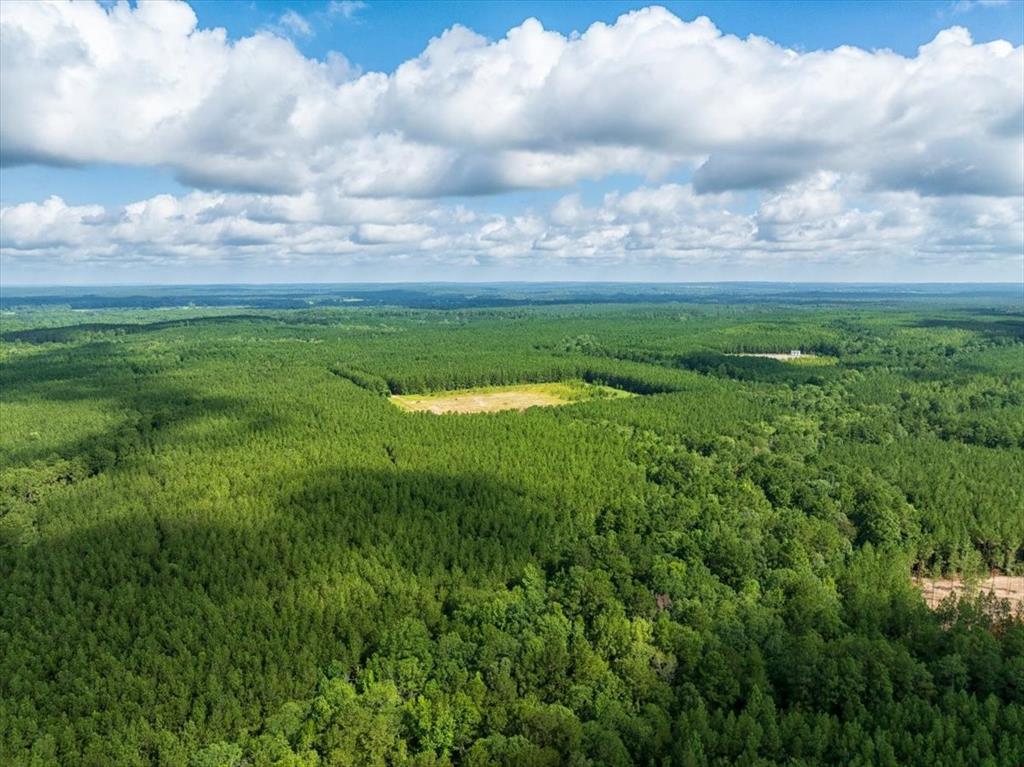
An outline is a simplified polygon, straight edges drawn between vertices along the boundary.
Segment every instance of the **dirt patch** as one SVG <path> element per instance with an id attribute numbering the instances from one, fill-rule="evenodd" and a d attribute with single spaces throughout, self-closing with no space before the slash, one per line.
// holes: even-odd
<path id="1" fill-rule="evenodd" d="M 443 397 L 420 398 L 409 396 L 391 398 L 404 408 L 413 411 L 425 411 L 439 414 L 446 413 L 468 413 L 491 412 L 507 410 L 522 410 L 536 406 L 551 406 L 567 404 L 569 401 L 550 394 L 511 391 L 501 392 L 454 395 Z"/>
<path id="2" fill-rule="evenodd" d="M 798 353 L 788 352 L 790 353 L 733 353 L 727 354 L 724 356 L 743 357 L 752 357 L 765 358 L 783 361 L 795 361 L 805 359 L 815 359 L 818 355 L 811 353 L 802 352 Z"/>
<path id="3" fill-rule="evenodd" d="M 522 411 L 532 407 L 543 407 L 565 405 L 595 399 L 629 397 L 630 393 L 604 386 L 587 384 L 582 382 L 565 382 L 559 383 L 525 384 L 512 387 L 492 387 L 417 395 L 393 395 L 390 400 L 404 410 L 439 414 L 456 413 L 480 413 L 510 410 Z"/>
<path id="4" fill-rule="evenodd" d="M 1013 611 L 1024 610 L 1024 576 L 993 575 L 976 582 L 976 594 L 994 594 L 997 598 L 1008 600 Z M 934 609 L 945 599 L 953 594 L 964 594 L 968 590 L 962 578 L 950 578 L 932 579 L 916 578 L 915 583 L 921 591 L 929 607 Z"/>

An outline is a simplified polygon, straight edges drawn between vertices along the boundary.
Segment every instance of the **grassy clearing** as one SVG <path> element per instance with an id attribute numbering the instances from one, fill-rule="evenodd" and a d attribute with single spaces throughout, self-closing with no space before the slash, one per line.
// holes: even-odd
<path id="1" fill-rule="evenodd" d="M 809 354 L 805 354 L 798 358 L 789 358 L 782 360 L 792 365 L 811 367 L 831 366 L 838 364 L 838 358 L 833 356 Z"/>
<path id="2" fill-rule="evenodd" d="M 599 399 L 615 399 L 636 396 L 629 392 L 607 386 L 587 383 L 580 380 L 558 382 L 485 387 L 411 395 L 392 395 L 391 400 L 404 410 L 431 412 L 437 414 L 494 412 L 508 410 L 524 410 L 531 407 L 564 405 Z"/>

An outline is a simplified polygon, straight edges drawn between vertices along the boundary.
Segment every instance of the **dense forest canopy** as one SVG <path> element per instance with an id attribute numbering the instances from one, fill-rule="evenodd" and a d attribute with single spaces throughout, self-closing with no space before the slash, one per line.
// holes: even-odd
<path id="1" fill-rule="evenodd" d="M 928 610 L 911 575 L 1024 573 L 1024 315 L 1018 290 L 871 292 L 860 302 L 841 289 L 759 295 L 753 286 L 734 291 L 492 286 L 476 290 L 359 288 L 340 291 L 201 289 L 193 307 L 177 293 L 116 291 L 83 297 L 52 290 L 4 298 L 0 341 L 0 763 L 15 765 L 307 766 L 320 765 L 1024 765 L 1024 624 L 1003 605 L 970 597 Z M 513 412 L 454 416 L 404 412 L 388 396 L 507 384 L 572 380 L 606 384 L 638 395 Z M 792 350 L 815 354 L 799 363 L 739 355 Z"/>

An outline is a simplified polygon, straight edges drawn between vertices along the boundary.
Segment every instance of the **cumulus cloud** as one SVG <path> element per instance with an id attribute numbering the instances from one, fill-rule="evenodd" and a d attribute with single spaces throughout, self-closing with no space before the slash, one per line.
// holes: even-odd
<path id="1" fill-rule="evenodd" d="M 61 198 L 53 196 L 40 204 L 31 202 L 0 209 L 0 243 L 5 249 L 22 250 L 39 250 L 73 248 L 84 242 L 87 229 L 102 222 L 106 210 L 99 205 L 67 206 Z"/>
<path id="2" fill-rule="evenodd" d="M 698 194 L 692 184 L 662 184 L 606 194 L 599 202 L 588 204 L 577 194 L 569 194 L 544 209 L 512 215 L 485 214 L 435 202 L 330 197 L 197 192 L 179 197 L 161 195 L 114 210 L 96 206 L 72 206 L 57 198 L 11 206 L 0 211 L 1 244 L 8 265 L 25 269 L 45 263 L 86 263 L 101 271 L 108 265 L 156 263 L 174 267 L 246 262 L 274 269 L 297 263 L 337 267 L 371 259 L 386 275 L 392 267 L 414 260 L 443 268 L 504 264 L 528 269 L 554 261 L 607 267 L 732 265 L 764 276 L 777 268 L 856 265 L 884 275 L 894 262 L 917 263 L 921 268 L 961 274 L 965 265 L 982 262 L 1004 277 L 1017 267 L 1024 244 L 1024 211 L 1014 198 L 931 197 L 905 191 L 876 192 L 862 180 L 824 171 L 765 196 L 755 210 L 745 210 L 744 196 Z"/>
<path id="3" fill-rule="evenodd" d="M 964 28 L 947 29 L 912 56 L 853 48 L 798 53 L 755 35 L 744 39 L 722 33 L 706 17 L 687 22 L 660 8 L 645 9 L 566 37 L 530 19 L 493 41 L 455 25 L 391 73 L 361 73 L 339 52 L 320 60 L 305 57 L 285 35 L 268 30 L 234 41 L 221 29 L 200 29 L 189 5 L 167 1 L 103 7 L 94 3 L 0 3 L 0 163 L 165 165 L 196 192 L 180 196 L 161 195 L 119 208 L 68 204 L 59 198 L 8 206 L 0 212 L 0 251 L 7 266 L 26 271 L 41 263 L 199 265 L 234 261 L 260 264 L 429 263 L 440 267 L 508 263 L 679 264 L 883 264 L 896 260 L 955 268 L 969 259 L 994 265 L 996 279 L 1014 275 L 1024 243 L 1024 49 L 1005 42 L 975 43 Z M 554 204 L 501 215 L 443 198 L 560 187 L 568 192 Z M 646 179 L 639 187 L 587 201 L 571 189 L 578 181 L 626 173 Z M 308 19 L 286 10 L 278 23 L 293 36 L 314 33 Z M 359 2 L 335 2 L 328 13 L 350 19 L 364 6 Z"/>
<path id="4" fill-rule="evenodd" d="M 434 232 L 431 227 L 418 224 L 388 224 L 366 223 L 360 225 L 357 229 L 354 241 L 363 244 L 392 244 L 421 242 L 429 237 Z"/>
<path id="5" fill-rule="evenodd" d="M 5 103 L 0 122 L 4 162 L 163 164 L 173 167 L 185 183 L 208 189 L 295 192 L 316 186 L 334 187 L 347 195 L 428 197 L 562 186 L 624 170 L 656 178 L 674 168 L 694 168 L 697 191 L 778 188 L 821 171 L 861 174 L 878 189 L 911 190 L 927 195 L 1020 195 L 1024 187 L 1019 119 L 1024 81 L 1024 49 L 1006 42 L 974 43 L 964 28 L 948 28 L 912 57 L 848 47 L 800 53 L 755 36 L 744 39 L 722 34 L 706 17 L 686 22 L 661 8 L 643 9 L 567 38 L 530 18 L 494 42 L 456 25 L 391 73 L 363 73 L 305 57 L 289 41 L 266 31 L 232 42 L 221 29 L 200 29 L 190 6 L 170 1 L 110 7 L 83 4 L 7 3 L 0 8 L 0 52 Z M 306 34 L 309 22 L 288 11 L 280 20 L 295 33 Z M 338 3 L 336 14 L 352 16 L 358 5 Z"/>

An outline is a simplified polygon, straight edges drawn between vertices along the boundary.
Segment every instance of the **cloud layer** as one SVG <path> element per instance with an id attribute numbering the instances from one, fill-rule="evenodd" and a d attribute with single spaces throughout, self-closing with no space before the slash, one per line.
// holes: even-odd
<path id="1" fill-rule="evenodd" d="M 69 266 L 87 264 L 109 276 L 113 270 L 159 265 L 170 268 L 257 266 L 277 273 L 294 267 L 296 279 L 317 275 L 318 265 L 340 263 L 383 267 L 391 279 L 409 278 L 410 272 L 392 271 L 414 265 L 422 276 L 443 277 L 447 268 L 483 267 L 492 276 L 541 274 L 552 261 L 577 267 L 582 275 L 642 274 L 704 277 L 716 269 L 733 268 L 736 274 L 764 279 L 788 263 L 803 271 L 781 273 L 788 278 L 844 274 L 879 280 L 898 276 L 908 262 L 930 280 L 1011 278 L 1024 250 L 1024 212 L 1015 198 L 923 197 L 912 192 L 866 193 L 834 173 L 823 172 L 764 196 L 756 210 L 742 213 L 743 199 L 733 194 L 697 194 L 692 184 L 665 184 L 605 195 L 599 204 L 585 205 L 578 194 L 568 194 L 549 207 L 520 215 L 482 214 L 463 207 L 416 201 L 318 197 L 311 192 L 299 196 L 196 192 L 179 198 L 164 194 L 111 212 L 100 206 L 68 206 L 59 198 L 7 207 L 0 214 L 8 263 L 28 268 L 41 257 Z"/>
<path id="2" fill-rule="evenodd" d="M 566 38 L 529 19 L 494 42 L 456 25 L 391 73 L 359 73 L 338 53 L 322 61 L 306 58 L 284 37 L 266 32 L 232 42 L 222 30 L 198 29 L 194 11 L 185 3 L 159 2 L 109 8 L 85 3 L 6 3 L 0 6 L 0 159 L 4 163 L 161 165 L 201 192 L 180 198 L 156 197 L 113 212 L 94 206 L 68 207 L 56 198 L 3 211 L 3 253 L 10 259 L 41 252 L 55 258 L 225 257 L 225 246 L 237 257 L 298 258 L 380 253 L 444 256 L 457 263 L 493 258 L 768 258 L 786 253 L 816 258 L 854 258 L 865 253 L 952 258 L 954 251 L 1004 261 L 1021 248 L 1024 173 L 1024 49 L 1001 41 L 977 45 L 963 27 L 945 30 L 913 57 L 851 48 L 800 53 L 761 38 L 724 35 L 705 17 L 686 23 L 662 8 L 647 8 Z M 617 173 L 645 176 L 647 185 L 588 208 L 571 195 L 550 208 L 515 217 L 486 216 L 445 203 L 444 197 L 563 187 Z M 294 34 L 307 34 L 308 22 L 296 14 L 286 22 Z M 757 195 L 753 213 L 746 190 Z"/>

